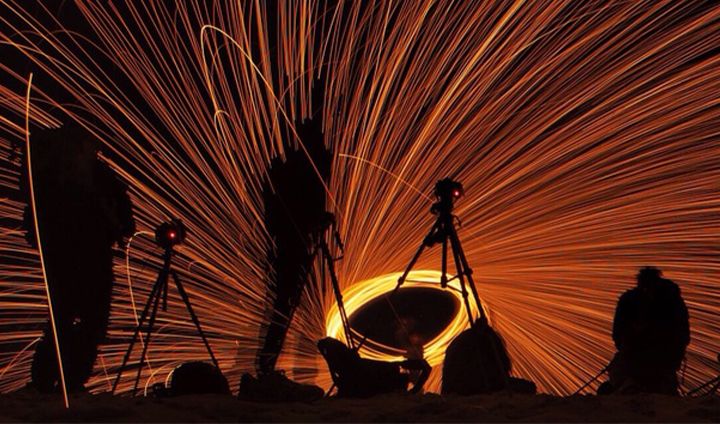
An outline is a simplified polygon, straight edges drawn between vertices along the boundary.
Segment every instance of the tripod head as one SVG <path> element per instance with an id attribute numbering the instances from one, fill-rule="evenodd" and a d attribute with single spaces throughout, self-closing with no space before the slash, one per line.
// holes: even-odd
<path id="1" fill-rule="evenodd" d="M 447 239 L 449 222 L 457 218 L 452 213 L 454 206 L 454 202 L 461 197 L 464 193 L 463 187 L 461 183 L 448 177 L 438 181 L 435 186 L 434 191 L 437 201 L 431 207 L 431 213 L 437 216 L 437 221 L 443 225 L 435 225 L 431 231 L 424 240 L 424 244 L 429 247 L 442 242 Z"/>
<path id="2" fill-rule="evenodd" d="M 155 240 L 157 245 L 167 250 L 171 250 L 175 245 L 182 244 L 186 236 L 186 228 L 181 220 L 173 218 L 169 221 L 160 224 L 155 230 Z"/>
<path id="3" fill-rule="evenodd" d="M 337 229 L 336 219 L 334 214 L 328 211 L 325 211 L 320 218 L 318 225 L 315 230 L 314 233 L 315 238 L 314 243 L 319 244 L 324 238 L 325 234 L 328 230 L 332 231 L 334 240 L 341 252 L 344 252 L 344 245 Z"/>
<path id="4" fill-rule="evenodd" d="M 437 200 L 431 207 L 431 213 L 438 215 L 447 215 L 451 214 L 454 207 L 454 202 L 464 194 L 464 190 L 462 184 L 448 177 L 447 177 L 437 182 L 434 189 L 434 194 Z"/>

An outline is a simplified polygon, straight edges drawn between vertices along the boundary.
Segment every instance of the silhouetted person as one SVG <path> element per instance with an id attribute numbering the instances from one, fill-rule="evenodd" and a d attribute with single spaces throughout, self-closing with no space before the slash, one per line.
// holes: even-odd
<path id="1" fill-rule="evenodd" d="M 100 343 L 104 340 L 108 323 L 113 280 L 113 245 L 132 235 L 134 228 L 130 202 L 125 187 L 107 165 L 98 160 L 94 139 L 83 130 L 64 127 L 58 130 L 33 132 L 31 140 L 33 175 L 38 222 L 48 282 L 60 344 L 66 381 L 69 390 L 81 390 L 92 372 Z M 42 339 L 37 345 L 32 365 L 32 384 L 41 391 L 53 391 L 59 387 L 58 363 L 51 325 L 48 320 Z M 25 213 L 26 236 L 29 243 L 37 248 L 37 242 L 32 211 L 29 205 Z M 27 174 L 22 180 L 27 184 Z"/>
<path id="2" fill-rule="evenodd" d="M 320 228 L 326 209 L 326 194 L 323 182 L 305 152 L 299 148 L 295 150 L 287 150 L 285 159 L 278 158 L 272 161 L 269 173 L 269 181 L 264 190 L 264 198 L 266 227 L 271 236 L 274 245 L 269 254 L 271 266 L 271 274 L 274 299 L 264 344 L 259 355 L 259 373 L 267 373 L 273 371 L 291 321 L 312 268 L 315 257 L 312 234 Z M 323 179 L 329 180 L 331 157 L 323 142 L 322 128 L 317 120 L 310 120 L 299 126 L 298 131 L 316 167 L 321 171 Z"/>
<path id="3" fill-rule="evenodd" d="M 510 376 L 511 362 L 502 339 L 488 324 L 487 319 L 481 318 L 469 329 L 462 332 L 451 342 L 446 351 L 443 367 L 442 387 L 441 394 L 451 394 L 468 395 L 490 393 L 503 390 L 508 390 L 525 393 L 535 393 L 536 389 L 535 384 L 529 381 Z"/>
<path id="4" fill-rule="evenodd" d="M 324 338 L 318 342 L 318 348 L 328 365 L 333 380 L 338 390 L 337 397 L 368 397 L 384 393 L 399 392 L 407 392 L 411 371 L 420 371 L 420 376 L 409 392 L 413 393 L 419 393 L 430 374 L 431 368 L 425 360 L 419 359 L 411 359 L 403 361 L 391 362 L 380 361 L 361 358 L 357 351 L 349 348 L 341 342 L 332 338 Z"/>
<path id="5" fill-rule="evenodd" d="M 323 183 L 329 184 L 332 154 L 325 146 L 322 122 L 326 83 L 322 79 L 327 64 L 314 65 L 311 74 L 317 79 L 288 81 L 279 53 L 287 47 L 281 36 L 283 29 L 277 11 L 285 7 L 277 0 L 269 0 L 264 3 L 267 11 L 265 38 L 251 41 L 252 56 L 269 57 L 270 83 L 276 93 L 281 93 L 292 84 L 299 90 L 296 96 L 279 96 L 286 111 L 295 111 L 293 124 L 287 123 L 284 115 L 278 115 L 285 157 L 274 159 L 270 165 L 267 182 L 264 187 L 265 224 L 270 236 L 268 296 L 269 301 L 267 318 L 260 331 L 263 340 L 257 356 L 257 379 L 246 372 L 241 378 L 240 395 L 252 399 L 257 394 L 276 392 L 282 388 L 290 393 L 297 391 L 304 398 L 306 389 L 320 389 L 313 386 L 304 388 L 286 378 L 275 366 L 314 263 L 313 236 L 326 216 L 326 193 Z M 321 36 L 324 23 L 318 22 L 317 38 L 302 41 L 318 50 L 325 44 Z M 342 2 L 332 0 L 323 6 L 328 13 Z M 274 138 L 274 128 L 267 127 L 265 131 L 268 139 Z M 308 105 L 311 112 L 305 120 L 301 115 Z M 300 139 L 298 143 L 288 125 L 292 125 Z M 258 399 L 273 400 L 268 396 L 261 395 Z M 311 90 L 311 95 L 307 99 L 305 90 Z"/>
<path id="6" fill-rule="evenodd" d="M 663 278 L 660 270 L 653 267 L 644 267 L 638 273 L 636 287 L 625 292 L 618 301 L 613 324 L 613 339 L 617 348 L 617 352 L 608 369 L 609 381 L 601 386 L 599 393 L 619 392 L 624 393 L 640 392 L 669 394 L 676 395 L 678 388 L 677 372 L 680 368 L 690 339 L 688 310 L 683 300 L 679 287 L 671 280 Z"/>
<path id="7" fill-rule="evenodd" d="M 417 323 L 412 317 L 403 317 L 401 320 L 401 324 L 396 328 L 395 338 L 398 346 L 402 347 L 405 351 L 404 357 L 409 360 L 424 360 L 424 341 L 422 336 L 416 331 Z M 419 380 L 421 376 L 421 370 L 412 370 L 409 374 L 409 379 L 410 383 L 416 384 Z"/>
<path id="8" fill-rule="evenodd" d="M 300 146 L 293 148 L 291 140 L 287 142 L 285 158 L 275 158 L 270 165 L 268 180 L 264 188 L 265 223 L 272 240 L 268 256 L 270 260 L 268 296 L 273 301 L 268 306 L 267 321 L 264 327 L 264 342 L 258 353 L 257 379 L 247 374 L 242 376 L 240 393 L 244 398 L 256 400 L 273 400 L 270 396 L 284 385 L 289 392 L 296 391 L 299 397 L 306 398 L 317 394 L 316 390 L 304 389 L 289 380 L 275 368 L 294 314 L 310 276 L 316 256 L 313 236 L 321 229 L 326 216 L 326 191 L 324 186 L 329 180 L 332 154 L 325 146 L 320 119 L 302 121 L 296 125 L 296 130 L 307 152 Z"/>

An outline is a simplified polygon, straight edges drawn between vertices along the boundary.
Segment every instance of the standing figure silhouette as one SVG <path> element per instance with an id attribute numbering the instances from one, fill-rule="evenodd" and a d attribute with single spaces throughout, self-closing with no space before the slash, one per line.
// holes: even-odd
<path id="1" fill-rule="evenodd" d="M 258 372 L 262 374 L 273 371 L 290 323 L 312 269 L 315 256 L 312 236 L 321 226 L 326 210 L 326 195 L 322 180 L 329 181 L 331 157 L 323 142 L 322 128 L 317 120 L 309 120 L 297 126 L 297 130 L 311 158 L 301 149 L 287 150 L 285 160 L 278 158 L 271 163 L 268 182 L 264 190 L 265 220 L 274 245 L 269 254 L 271 266 L 270 272 L 274 294 L 273 303 L 264 343 L 259 356 Z M 320 171 L 322 178 L 317 173 L 316 168 Z"/>
<path id="2" fill-rule="evenodd" d="M 324 391 L 317 387 L 293 382 L 275 368 L 293 317 L 311 273 L 315 259 L 314 234 L 321 228 L 326 215 L 326 194 L 324 185 L 329 181 L 332 153 L 325 147 L 320 120 L 311 119 L 296 124 L 295 129 L 305 147 L 293 148 L 291 142 L 286 142 L 285 157 L 272 160 L 269 171 L 269 177 L 263 191 L 266 227 L 271 238 L 271 247 L 268 253 L 270 268 L 268 272 L 268 306 L 266 322 L 261 330 L 263 342 L 257 357 L 257 378 L 247 374 L 242 375 L 239 394 L 245 399 L 270 401 L 307 399 L 322 397 Z"/>
<path id="3" fill-rule="evenodd" d="M 56 130 L 49 130 L 33 133 L 31 146 L 32 170 L 38 228 L 61 351 L 68 391 L 82 390 L 91 373 L 98 353 L 98 346 L 105 338 L 109 317 L 113 279 L 113 245 L 124 245 L 124 238 L 131 236 L 134 231 L 134 222 L 126 186 L 118 180 L 112 170 L 98 159 L 95 140 L 83 130 L 69 126 Z M 41 340 L 36 347 L 31 370 L 31 382 L 38 390 L 47 392 L 59 389 L 59 370 L 51 325 L 48 321 Z M 33 211 L 29 202 L 25 212 L 26 238 L 31 245 L 38 248 Z M 22 180 L 24 185 L 28 183 L 27 174 Z"/>

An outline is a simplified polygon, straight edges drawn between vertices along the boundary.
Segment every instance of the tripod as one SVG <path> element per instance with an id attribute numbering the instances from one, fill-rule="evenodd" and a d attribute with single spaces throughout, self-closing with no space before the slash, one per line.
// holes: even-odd
<path id="1" fill-rule="evenodd" d="M 406 280 L 412 269 L 426 248 L 440 243 L 442 247 L 441 266 L 441 287 L 446 289 L 449 282 L 458 279 L 465 307 L 471 326 L 476 324 L 473 316 L 467 287 L 469 287 L 474 301 L 479 311 L 480 318 L 484 320 L 485 316 L 472 276 L 472 270 L 469 265 L 459 239 L 455 226 L 456 216 L 452 214 L 454 207 L 454 201 L 463 194 L 462 184 L 445 177 L 437 183 L 434 191 L 438 201 L 432 205 L 431 212 L 438 217 L 403 273 L 398 279 L 397 285 L 390 296 L 396 292 Z M 456 272 L 455 276 L 448 278 L 447 274 L 448 260 L 448 243 L 452 251 Z"/>
<path id="2" fill-rule="evenodd" d="M 720 376 L 718 376 L 709 380 L 698 387 L 688 392 L 686 396 L 690 397 L 703 396 L 709 396 L 715 394 L 720 388 Z M 718 362 L 720 362 L 720 353 L 717 357 Z"/>
<path id="3" fill-rule="evenodd" d="M 112 389 L 112 393 L 114 394 L 138 338 L 141 330 L 149 314 L 149 319 L 146 331 L 145 340 L 135 380 L 132 394 L 135 396 L 144 364 L 147 352 L 156 318 L 161 298 L 163 311 L 167 311 L 168 278 L 171 274 L 180 295 L 198 332 L 201 337 L 214 365 L 219 369 L 218 363 L 207 340 L 196 315 L 193 310 L 188 296 L 176 272 L 171 269 L 171 262 L 174 252 L 172 244 L 166 244 L 163 259 L 163 266 L 156 281 L 153 286 L 138 323 L 119 370 Z M 150 313 L 150 308 L 152 303 L 152 310 Z M 171 238 L 176 237 L 171 234 Z"/>
<path id="4" fill-rule="evenodd" d="M 321 256 L 321 271 L 323 274 L 323 280 L 326 265 L 330 277 L 340 316 L 348 346 L 352 350 L 357 351 L 360 346 L 356 346 L 344 304 L 343 298 L 335 270 L 334 262 L 343 258 L 341 257 L 333 257 L 326 239 L 326 232 L 331 229 L 335 242 L 342 253 L 344 253 L 344 247 L 339 232 L 336 228 L 335 216 L 330 212 L 325 212 L 324 219 L 315 235 L 316 252 L 320 250 Z M 335 389 L 336 383 L 333 377 L 333 384 L 326 393 L 327 397 Z"/>
<path id="5" fill-rule="evenodd" d="M 589 380 L 587 381 L 570 396 L 575 396 L 579 394 L 583 390 L 589 386 L 593 383 L 609 370 L 613 364 L 615 360 L 615 358 L 613 358 L 602 370 Z"/>
<path id="6" fill-rule="evenodd" d="M 334 240 L 341 252 L 345 250 L 339 233 L 336 227 L 334 215 L 329 212 L 325 212 L 324 220 L 316 234 L 316 251 L 319 250 L 321 254 L 321 269 L 324 274 L 326 265 L 328 270 L 340 316 L 348 345 L 351 349 L 355 350 L 356 348 L 349 321 L 345 308 L 343 298 L 335 270 L 334 262 L 343 258 L 341 256 L 336 258 L 332 256 L 329 246 L 326 240 L 325 234 L 327 230 L 331 230 L 333 234 Z"/>

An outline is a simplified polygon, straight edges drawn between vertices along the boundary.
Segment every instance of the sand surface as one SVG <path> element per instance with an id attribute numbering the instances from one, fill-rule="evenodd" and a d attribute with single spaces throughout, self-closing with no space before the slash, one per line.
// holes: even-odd
<path id="1" fill-rule="evenodd" d="M 649 395 L 596 397 L 586 396 L 563 398 L 544 395 L 535 396 L 503 394 L 467 397 L 446 397 L 430 394 L 420 396 L 402 395 L 383 396 L 361 400 L 348 400 L 328 398 L 312 403 L 294 403 L 272 404 L 239 401 L 233 397 L 209 395 L 179 397 L 163 399 L 119 397 L 83 394 L 71 396 L 71 408 L 66 411 L 60 396 L 52 396 L 23 391 L 0 396 L 0 422 L 76 422 L 80 421 L 101 422 L 505 422 L 509 421 L 540 422 L 720 422 L 720 397 L 688 399 Z"/>

